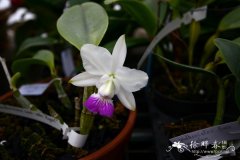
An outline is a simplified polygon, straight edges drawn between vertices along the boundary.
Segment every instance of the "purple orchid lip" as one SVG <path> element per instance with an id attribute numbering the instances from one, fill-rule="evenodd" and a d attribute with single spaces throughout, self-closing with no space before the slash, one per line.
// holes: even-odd
<path id="1" fill-rule="evenodd" d="M 93 114 L 98 114 L 102 116 L 111 117 L 112 117 L 114 110 L 114 106 L 112 100 L 110 99 L 105 98 L 98 94 L 94 94 L 96 93 L 93 94 L 88 98 L 84 104 L 85 106 L 89 111 L 95 113 Z"/>

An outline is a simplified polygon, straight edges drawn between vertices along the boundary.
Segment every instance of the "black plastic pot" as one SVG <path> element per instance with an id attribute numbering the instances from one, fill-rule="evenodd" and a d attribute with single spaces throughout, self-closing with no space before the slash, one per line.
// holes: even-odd
<path id="1" fill-rule="evenodd" d="M 193 101 L 189 99 L 190 100 L 183 100 L 171 98 L 167 96 L 162 94 L 158 91 L 155 89 L 151 89 L 151 91 L 150 95 L 152 96 L 152 100 L 156 107 L 158 109 L 162 112 L 168 115 L 176 118 L 190 115 L 200 113 L 215 113 L 216 111 L 216 101 Z"/>

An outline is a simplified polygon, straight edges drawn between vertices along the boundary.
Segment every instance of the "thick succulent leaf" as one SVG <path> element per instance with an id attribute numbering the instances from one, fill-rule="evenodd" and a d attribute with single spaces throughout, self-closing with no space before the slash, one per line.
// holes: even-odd
<path id="1" fill-rule="evenodd" d="M 221 21 L 219 25 L 218 30 L 221 31 L 232 29 L 235 29 L 240 27 L 240 8 L 238 7 L 226 15 L 224 17 Z"/>
<path id="2" fill-rule="evenodd" d="M 76 5 L 70 8 L 66 9 L 57 22 L 57 27 L 58 31 L 61 35 L 64 38 L 70 43 L 79 49 L 80 49 L 82 45 L 88 43 L 98 45 L 101 41 L 107 29 L 108 25 L 108 18 L 107 14 L 104 9 L 99 5 L 96 3 L 91 2 L 87 2 L 80 5 Z"/>
<path id="3" fill-rule="evenodd" d="M 15 73 L 19 72 L 22 74 L 20 75 L 26 76 L 30 74 L 31 72 L 31 70 L 35 70 L 37 69 L 36 66 L 42 66 L 47 65 L 41 60 L 30 58 L 25 58 L 23 59 L 15 60 L 12 65 L 11 67 L 14 74 Z M 34 73 L 37 74 L 39 73 Z"/>
<path id="4" fill-rule="evenodd" d="M 34 37 L 26 39 L 21 45 L 18 50 L 17 54 L 19 54 L 28 49 L 32 47 L 43 46 L 48 45 L 52 45 L 57 43 L 57 40 L 49 37 L 44 38 L 42 37 L 37 36 L 39 37 Z"/>
<path id="5" fill-rule="evenodd" d="M 228 66 L 231 71 L 236 77 L 236 78 L 240 79 L 240 64 L 239 66 L 240 58 L 240 45 L 239 45 L 235 42 L 229 40 L 218 38 L 215 41 L 215 43 L 218 48 L 222 54 L 225 62 Z"/>

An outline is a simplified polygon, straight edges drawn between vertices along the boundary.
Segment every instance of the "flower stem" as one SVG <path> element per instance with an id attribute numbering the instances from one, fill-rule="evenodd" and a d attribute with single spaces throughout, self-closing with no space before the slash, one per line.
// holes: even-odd
<path id="1" fill-rule="evenodd" d="M 193 20 L 191 24 L 190 25 L 190 35 L 189 39 L 188 54 L 188 63 L 191 67 L 193 65 L 194 49 L 200 33 L 200 23 L 194 20 Z M 193 88 L 193 75 L 190 71 L 189 76 L 189 84 L 190 88 Z"/>
<path id="2" fill-rule="evenodd" d="M 191 21 L 193 22 L 190 25 L 190 36 L 189 40 L 188 53 L 188 63 L 189 65 L 193 65 L 193 59 L 194 49 L 200 33 L 200 23 L 195 21 Z"/>
<path id="3" fill-rule="evenodd" d="M 79 124 L 80 115 L 80 111 L 81 107 L 80 109 L 80 103 L 81 101 L 79 97 L 75 97 L 74 101 L 75 103 L 75 116 L 74 121 L 75 125 L 73 126 L 78 126 Z"/>
<path id="4" fill-rule="evenodd" d="M 81 113 L 80 122 L 80 134 L 89 134 L 90 131 L 93 125 L 94 119 L 95 117 L 93 113 L 89 111 L 88 110 L 84 105 L 84 103 L 91 94 L 94 93 L 95 89 L 95 87 L 86 87 L 84 88 L 83 99 L 83 108 Z"/>

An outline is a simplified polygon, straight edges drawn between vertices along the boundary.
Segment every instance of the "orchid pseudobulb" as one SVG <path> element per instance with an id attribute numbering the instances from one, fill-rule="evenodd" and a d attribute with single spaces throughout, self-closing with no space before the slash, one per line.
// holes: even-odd
<path id="1" fill-rule="evenodd" d="M 112 100 L 113 96 L 116 95 L 123 105 L 127 108 L 131 110 L 135 110 L 136 106 L 135 100 L 132 92 L 138 91 L 147 84 L 148 79 L 148 75 L 144 72 L 139 70 L 133 69 L 128 68 L 123 66 L 126 57 L 127 47 L 126 49 L 125 37 L 123 34 L 117 41 L 114 47 L 112 55 L 107 49 L 91 44 L 86 44 L 82 46 L 81 51 L 81 55 L 85 72 L 79 74 L 72 78 L 70 81 L 73 85 L 83 87 L 92 86 L 96 86 L 98 89 L 98 93 L 95 93 L 90 96 L 85 103 L 85 107 L 90 111 L 96 114 L 99 114 L 103 116 L 112 117 L 114 110 L 114 106 Z"/>

